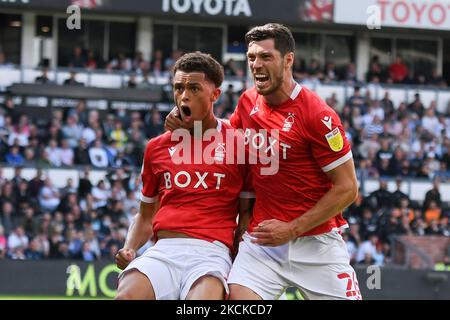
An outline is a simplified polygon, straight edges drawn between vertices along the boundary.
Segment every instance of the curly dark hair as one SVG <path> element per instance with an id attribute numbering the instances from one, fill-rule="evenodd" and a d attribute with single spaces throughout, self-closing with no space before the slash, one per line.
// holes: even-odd
<path id="1" fill-rule="evenodd" d="M 274 39 L 275 48 L 284 56 L 287 52 L 295 52 L 295 41 L 293 36 L 290 30 L 285 26 L 280 24 L 274 23 L 269 23 L 262 26 L 257 26 L 253 28 L 245 34 L 245 39 L 247 46 L 254 41 L 260 41 L 270 39 Z"/>
<path id="2" fill-rule="evenodd" d="M 224 77 L 224 70 L 222 65 L 210 55 L 202 52 L 197 51 L 195 52 L 187 53 L 177 60 L 173 68 L 173 76 L 179 70 L 185 72 L 200 72 L 204 73 L 206 77 L 209 81 L 213 82 L 216 87 L 220 87 L 223 81 Z"/>

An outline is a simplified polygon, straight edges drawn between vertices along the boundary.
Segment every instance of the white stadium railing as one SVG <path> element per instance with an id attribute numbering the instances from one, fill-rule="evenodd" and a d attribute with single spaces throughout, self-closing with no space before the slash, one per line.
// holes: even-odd
<path id="1" fill-rule="evenodd" d="M 402 102 L 408 103 L 412 102 L 416 93 L 420 94 L 426 108 L 430 105 L 431 101 L 436 101 L 438 112 L 449 113 L 450 97 L 450 89 L 443 89 L 435 87 L 406 85 L 365 85 L 361 84 L 361 93 L 364 95 L 369 89 L 372 99 L 382 99 L 386 91 L 389 92 L 390 97 L 396 108 Z M 59 84 L 63 84 L 64 80 L 68 78 L 71 70 L 77 71 L 76 81 L 83 82 L 85 86 L 91 87 L 108 88 L 118 88 L 125 87 L 130 76 L 129 72 L 99 70 L 89 71 L 85 69 L 79 69 L 60 68 L 49 70 L 48 75 L 49 79 Z M 24 68 L 0 68 L 0 91 L 5 91 L 7 87 L 15 83 L 34 83 L 36 78 L 42 73 L 39 69 Z M 330 97 L 334 92 L 338 100 L 338 108 L 341 109 L 346 101 L 354 93 L 354 84 L 342 82 L 327 84 L 314 83 L 305 85 L 316 92 L 323 98 Z M 231 77 L 227 77 L 224 82 L 222 87 L 225 91 L 229 84 L 233 84 L 235 92 L 241 90 L 244 81 L 251 86 L 251 80 Z M 150 83 L 164 85 L 170 82 L 169 73 L 159 75 L 151 75 L 149 78 Z M 139 73 L 136 77 L 137 84 L 144 79 Z"/>

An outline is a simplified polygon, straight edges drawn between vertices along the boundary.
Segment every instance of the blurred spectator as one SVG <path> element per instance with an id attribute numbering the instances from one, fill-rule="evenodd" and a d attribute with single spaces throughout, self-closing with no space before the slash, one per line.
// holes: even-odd
<path id="1" fill-rule="evenodd" d="M 369 65 L 369 70 L 366 75 L 366 80 L 367 82 L 371 82 L 374 78 L 377 78 L 381 80 L 383 79 L 382 68 L 382 67 L 379 61 L 379 56 L 376 55 L 372 57 L 372 58 Z"/>
<path id="2" fill-rule="evenodd" d="M 143 74 L 144 72 L 148 72 L 150 68 L 149 62 L 145 59 L 143 54 L 141 51 L 137 51 L 139 52 L 136 52 L 135 57 L 132 63 L 132 66 L 133 70 L 139 74 Z"/>
<path id="3" fill-rule="evenodd" d="M 83 51 L 80 46 L 76 46 L 74 49 L 69 61 L 68 67 L 75 68 L 85 68 L 86 66 L 86 60 L 84 56 L 83 55 Z"/>
<path id="4" fill-rule="evenodd" d="M 136 75 L 135 73 L 131 73 L 129 76 L 129 81 L 128 79 L 126 87 L 131 88 L 136 88 L 137 86 Z"/>
<path id="5" fill-rule="evenodd" d="M 295 80 L 300 81 L 301 81 L 305 78 L 307 71 L 306 63 L 304 59 L 299 56 L 296 56 L 294 61 L 293 70 L 293 75 Z"/>
<path id="6" fill-rule="evenodd" d="M 115 58 L 107 65 L 107 69 L 110 70 L 114 70 L 131 71 L 132 69 L 132 63 L 131 59 L 127 58 L 123 52 L 119 52 L 116 58 Z"/>
<path id="7" fill-rule="evenodd" d="M 69 250 L 69 246 L 67 242 L 65 241 L 59 241 L 61 242 L 57 242 L 57 248 L 55 253 L 50 257 L 57 259 L 67 259 L 71 258 L 71 255 Z"/>
<path id="8" fill-rule="evenodd" d="M 66 140 L 62 140 L 61 144 L 60 153 L 61 164 L 64 166 L 72 166 L 74 163 L 74 153 L 73 149 L 69 146 L 69 144 L 68 140 L 64 139 Z"/>
<path id="9" fill-rule="evenodd" d="M 390 96 L 389 91 L 386 91 L 384 95 L 383 99 L 380 100 L 380 105 L 383 109 L 386 116 L 389 116 L 395 112 L 395 110 L 393 102 L 390 98 Z"/>
<path id="10" fill-rule="evenodd" d="M 85 168 L 83 172 L 83 175 L 80 174 L 79 178 L 78 191 L 78 196 L 81 198 L 86 198 L 87 195 L 91 193 L 92 188 L 92 184 L 89 177 L 90 172 L 88 168 Z"/>
<path id="11" fill-rule="evenodd" d="M 440 87 L 444 88 L 447 87 L 447 84 L 443 77 L 439 74 L 436 68 L 433 68 L 432 71 L 431 77 L 428 82 L 431 85 Z"/>
<path id="12" fill-rule="evenodd" d="M 88 243 L 89 243 L 90 250 L 95 254 L 96 259 L 100 258 L 101 256 L 100 248 L 98 238 L 97 238 L 95 233 L 94 230 L 90 229 L 87 229 L 85 232 L 85 242 Z"/>
<path id="13" fill-rule="evenodd" d="M 77 123 L 81 126 L 83 127 L 88 125 L 88 116 L 86 108 L 86 102 L 85 100 L 81 100 L 79 101 L 78 101 L 76 106 L 75 108 L 71 108 L 68 112 L 66 119 L 70 116 L 76 116 Z M 92 112 L 97 112 L 98 114 L 98 111 L 94 110 L 89 111 Z"/>
<path id="14" fill-rule="evenodd" d="M 437 136 L 441 133 L 436 131 L 436 128 L 439 128 L 439 120 L 437 116 L 436 117 L 434 108 L 431 107 L 426 110 L 421 122 L 422 122 L 422 127 L 431 134 Z"/>
<path id="15" fill-rule="evenodd" d="M 18 119 L 19 114 L 18 113 L 16 110 L 14 101 L 12 97 L 8 96 L 5 99 L 3 106 L 3 107 L 5 114 L 5 118 L 9 117 L 11 119 L 12 123 L 12 124 L 16 124 Z"/>
<path id="16" fill-rule="evenodd" d="M 70 148 L 74 148 L 78 146 L 78 141 L 81 137 L 83 131 L 83 127 L 82 125 L 78 123 L 78 116 L 75 114 L 70 114 L 67 118 L 66 123 L 62 128 L 62 134 L 64 138 L 67 142 L 67 144 Z"/>
<path id="17" fill-rule="evenodd" d="M 149 79 L 149 74 L 148 72 L 144 72 L 143 74 L 143 78 L 141 82 L 137 84 L 136 88 L 137 87 L 139 89 L 150 89 L 152 84 L 150 78 Z"/>
<path id="18" fill-rule="evenodd" d="M 153 108 L 146 118 L 145 119 L 146 129 L 146 133 L 147 137 L 152 138 L 157 136 L 164 132 L 164 125 L 159 111 L 157 108 Z"/>
<path id="19" fill-rule="evenodd" d="M 126 142 L 127 142 L 128 138 L 125 131 L 123 130 L 122 126 L 122 122 L 118 119 L 116 119 L 114 123 L 114 128 L 111 132 L 109 137 L 112 141 L 116 142 L 117 148 L 119 148 L 119 150 L 123 150 Z"/>
<path id="20" fill-rule="evenodd" d="M 436 206 L 440 207 L 442 206 L 441 195 L 439 190 L 440 186 L 440 182 L 439 178 L 435 178 L 433 181 L 433 185 L 432 189 L 426 192 L 425 197 L 423 204 L 423 210 L 425 211 L 429 209 L 430 207 L 431 202 L 434 201 L 436 205 Z"/>
<path id="21" fill-rule="evenodd" d="M 134 165 L 133 161 L 127 156 L 125 154 L 123 150 L 120 150 L 114 158 L 112 162 L 112 167 L 115 168 L 129 168 Z"/>
<path id="22" fill-rule="evenodd" d="M 47 153 L 50 164 L 57 167 L 61 166 L 62 162 L 61 155 L 61 150 L 58 146 L 57 141 L 52 139 L 49 143 L 48 147 L 45 148 L 45 152 Z"/>
<path id="23" fill-rule="evenodd" d="M 425 210 L 424 215 L 424 219 L 427 224 L 430 224 L 433 220 L 437 221 L 440 219 L 441 215 L 441 210 L 437 205 L 436 201 L 432 200 L 431 200 L 428 205 L 428 209 Z"/>
<path id="24" fill-rule="evenodd" d="M 50 178 L 47 177 L 44 181 L 44 185 L 41 190 L 39 196 L 39 203 L 42 209 L 47 210 L 53 212 L 58 206 L 60 202 L 60 194 L 57 189 L 53 185 L 50 179 Z"/>
<path id="25" fill-rule="evenodd" d="M 77 193 L 77 189 L 74 185 L 74 182 L 72 178 L 68 178 L 67 181 L 66 185 L 61 189 L 61 196 L 64 197 L 69 196 L 67 195 L 72 194 L 76 195 Z"/>
<path id="26" fill-rule="evenodd" d="M 91 49 L 89 49 L 87 54 L 87 58 L 86 63 L 85 65 L 88 70 L 93 70 L 97 69 L 98 62 L 95 55 L 94 51 Z"/>
<path id="27" fill-rule="evenodd" d="M 93 207 L 94 209 L 105 208 L 107 205 L 107 201 L 110 195 L 110 190 L 109 192 L 106 188 L 105 182 L 102 180 L 100 180 L 97 185 L 97 186 L 93 187 L 92 191 L 93 201 L 94 199 Z"/>
<path id="28" fill-rule="evenodd" d="M 83 235 L 82 231 L 78 231 L 74 228 L 70 228 L 72 229 L 67 229 L 66 234 L 67 232 L 66 238 L 68 242 L 68 249 L 69 253 L 72 258 L 82 258 L 81 254 L 83 243 L 82 239 Z"/>
<path id="29" fill-rule="evenodd" d="M 164 61 L 163 54 L 162 50 L 155 50 L 153 56 L 153 57 L 150 63 L 150 70 L 155 77 L 157 77 L 162 76 L 165 70 L 164 67 Z"/>
<path id="30" fill-rule="evenodd" d="M 351 62 L 347 64 L 343 77 L 343 80 L 350 84 L 355 84 L 357 81 L 358 83 L 356 67 L 354 63 Z"/>
<path id="31" fill-rule="evenodd" d="M 356 259 L 357 263 L 362 264 L 370 265 L 375 263 L 378 256 L 377 248 L 378 240 L 379 240 L 377 234 L 373 233 L 371 234 L 370 234 L 366 241 L 363 242 L 359 247 L 357 252 Z"/>
<path id="32" fill-rule="evenodd" d="M 348 103 L 351 109 L 358 108 L 361 114 L 365 114 L 367 109 L 367 107 L 366 102 L 364 98 L 361 94 L 360 88 L 359 86 L 355 86 L 353 95 L 349 98 Z"/>
<path id="33" fill-rule="evenodd" d="M 7 61 L 5 53 L 2 51 L 0 51 L 0 69 L 10 69 L 14 67 L 15 66 L 11 63 Z"/>
<path id="34" fill-rule="evenodd" d="M 400 83 L 404 81 L 407 77 L 409 73 L 409 70 L 405 63 L 403 62 L 401 57 L 397 56 L 394 63 L 392 63 L 389 67 L 389 75 L 392 80 L 396 83 Z"/>
<path id="35" fill-rule="evenodd" d="M 224 72 L 225 76 L 236 77 L 242 77 L 243 75 L 243 70 L 240 68 L 238 66 L 235 60 L 234 59 L 230 59 L 225 63 L 224 68 Z"/>
<path id="36" fill-rule="evenodd" d="M 25 258 L 24 254 L 24 250 L 28 247 L 28 244 L 29 240 L 24 231 L 23 227 L 19 225 L 15 228 L 13 232 L 9 235 L 7 243 L 8 253 L 9 257 L 13 259 L 23 259 Z"/>
<path id="37" fill-rule="evenodd" d="M 10 235 L 13 230 L 14 229 L 17 222 L 17 216 L 14 210 L 15 210 L 13 205 L 10 201 L 14 199 L 7 200 L 5 199 L 1 201 L 2 203 L 1 207 L 2 209 L 1 222 L 3 226 L 4 230 L 6 236 Z"/>
<path id="38" fill-rule="evenodd" d="M 333 62 L 327 62 L 324 69 L 323 76 L 323 82 L 325 83 L 329 83 L 335 81 L 339 80 L 338 79 L 336 72 L 335 66 Z"/>
<path id="39" fill-rule="evenodd" d="M 448 170 L 447 163 L 443 161 L 440 162 L 440 167 L 438 171 L 436 171 L 434 176 L 443 182 L 450 182 L 450 171 Z"/>
<path id="40" fill-rule="evenodd" d="M 409 202 L 410 201 L 408 196 L 404 193 L 401 191 L 401 187 L 402 183 L 403 182 L 401 177 L 396 177 L 395 181 L 396 183 L 396 192 L 395 190 L 392 194 L 392 204 L 395 206 L 400 207 L 403 199 L 405 199 Z"/>
<path id="41" fill-rule="evenodd" d="M 425 230 L 425 234 L 428 235 L 441 235 L 441 232 L 438 220 L 437 219 L 433 219 L 428 222 L 428 226 Z"/>
<path id="42" fill-rule="evenodd" d="M 326 101 L 326 103 L 336 111 L 337 111 L 339 101 L 338 101 L 337 97 L 336 92 L 333 92 L 330 97 L 327 97 L 325 101 Z"/>
<path id="43" fill-rule="evenodd" d="M 233 84 L 229 84 L 226 91 L 222 94 L 215 106 L 218 117 L 223 118 L 224 118 L 225 114 L 230 112 L 232 113 L 237 103 L 238 98 L 234 90 L 234 88 Z"/>
<path id="44" fill-rule="evenodd" d="M 107 167 L 109 163 L 108 159 L 108 155 L 105 149 L 102 144 L 101 140 L 96 139 L 93 144 L 93 147 L 89 148 L 89 158 L 92 165 L 98 168 L 105 168 Z"/>
<path id="45" fill-rule="evenodd" d="M 48 67 L 47 69 L 46 67 L 42 69 L 42 74 L 39 76 L 35 78 L 35 83 L 42 84 L 49 84 L 54 83 L 48 77 Z"/>
<path id="46" fill-rule="evenodd" d="M 166 58 L 164 62 L 164 70 L 168 71 L 170 73 L 172 70 L 173 66 L 178 59 L 183 55 L 183 51 L 181 50 L 174 50 L 171 55 L 171 56 Z"/>
<path id="47" fill-rule="evenodd" d="M 83 138 L 79 140 L 78 145 L 74 150 L 74 163 L 78 165 L 91 165 L 89 152 L 88 145 L 85 139 L 84 140 Z"/>
<path id="48" fill-rule="evenodd" d="M 84 83 L 77 81 L 76 78 L 77 72 L 75 71 L 71 71 L 70 74 L 69 78 L 64 81 L 64 85 L 69 85 L 84 86 Z"/>
<path id="49" fill-rule="evenodd" d="M 392 193 L 387 190 L 387 180 L 383 178 L 382 178 L 380 179 L 379 180 L 379 189 L 376 190 L 369 195 L 369 203 L 373 209 L 380 208 L 387 208 L 391 206 L 392 204 Z"/>
<path id="50" fill-rule="evenodd" d="M 14 166 L 19 166 L 23 165 L 25 160 L 23 156 L 20 154 L 18 146 L 12 146 L 9 152 L 6 154 L 5 159 L 8 164 Z"/>
<path id="51" fill-rule="evenodd" d="M 414 100 L 410 105 L 409 103 L 408 108 L 409 112 L 414 113 L 419 117 L 417 118 L 422 118 L 424 114 L 425 108 L 421 100 L 419 92 L 414 95 Z"/>
<path id="52" fill-rule="evenodd" d="M 44 256 L 41 250 L 40 245 L 37 238 L 33 238 L 30 243 L 29 247 L 26 249 L 24 251 L 26 259 L 31 260 L 41 260 Z"/>

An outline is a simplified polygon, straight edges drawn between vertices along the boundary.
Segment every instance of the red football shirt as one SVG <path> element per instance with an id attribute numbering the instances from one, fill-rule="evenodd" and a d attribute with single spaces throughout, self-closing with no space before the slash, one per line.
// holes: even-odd
<path id="1" fill-rule="evenodd" d="M 290 221 L 300 216 L 314 206 L 330 189 L 332 184 L 326 173 L 352 158 L 351 148 L 347 140 L 338 114 L 313 92 L 297 84 L 289 100 L 279 106 L 272 108 L 266 104 L 264 99 L 254 88 L 244 91 L 230 120 L 233 127 L 244 129 L 249 147 L 253 147 L 253 153 L 262 151 L 278 153 L 279 164 L 277 172 L 271 175 L 261 174 L 261 168 L 269 166 L 263 164 L 259 161 L 251 167 L 253 183 L 256 199 L 252 219 L 249 226 L 250 233 L 257 224 L 268 219 L 277 219 L 283 221 Z M 334 217 L 302 235 L 314 235 L 324 233 L 347 225 L 345 220 L 340 213 Z M 262 129 L 268 131 L 264 147 L 261 137 L 253 139 Z M 278 129 L 278 139 L 269 137 L 272 129 Z M 249 129 L 254 129 L 252 133 Z"/>
<path id="2" fill-rule="evenodd" d="M 238 163 L 237 158 L 236 145 L 232 146 L 234 150 L 234 164 L 226 164 L 226 157 L 228 150 L 226 143 L 237 140 L 227 140 L 226 135 L 235 130 L 230 126 L 218 121 L 217 129 L 222 137 L 223 141 L 204 141 L 188 136 L 191 153 L 181 147 L 181 140 L 172 141 L 173 133 L 167 132 L 149 141 L 146 147 L 143 163 L 142 172 L 143 189 L 140 200 L 151 204 L 160 198 L 160 208 L 153 218 L 153 231 L 155 235 L 160 230 L 168 230 L 183 233 L 192 237 L 209 241 L 218 240 L 232 248 L 233 238 L 239 206 L 239 197 L 243 198 L 254 197 L 252 190 L 244 190 L 248 180 L 246 165 Z M 200 163 L 194 164 L 195 157 L 194 152 L 196 142 L 200 147 Z M 209 150 L 211 164 L 206 164 L 201 155 L 205 150 Z M 178 163 L 174 161 L 185 157 L 190 158 L 190 164 Z"/>

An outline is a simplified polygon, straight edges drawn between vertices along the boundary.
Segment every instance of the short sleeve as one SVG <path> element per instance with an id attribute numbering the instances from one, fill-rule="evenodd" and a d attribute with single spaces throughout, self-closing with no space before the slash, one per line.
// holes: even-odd
<path id="1" fill-rule="evenodd" d="M 309 126 L 307 134 L 309 135 L 311 143 L 312 152 L 314 157 L 324 172 L 330 171 L 352 158 L 351 147 L 347 139 L 338 114 L 328 106 L 324 104 L 320 107 L 320 111 L 311 116 L 308 122 Z"/>
<path id="2" fill-rule="evenodd" d="M 141 201 L 147 203 L 155 203 L 158 199 L 158 194 L 159 180 L 154 173 L 152 168 L 151 155 L 151 143 L 149 142 L 146 147 L 141 172 L 142 184 L 143 186 L 141 192 Z"/>

